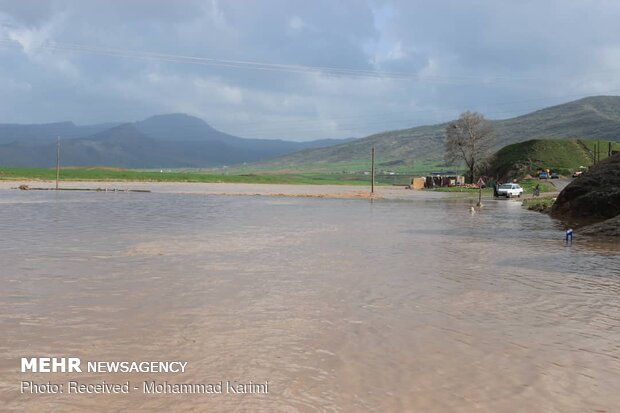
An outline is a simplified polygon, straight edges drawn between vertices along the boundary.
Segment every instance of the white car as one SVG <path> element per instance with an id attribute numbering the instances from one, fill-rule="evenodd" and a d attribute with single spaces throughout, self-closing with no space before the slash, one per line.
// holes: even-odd
<path id="1" fill-rule="evenodd" d="M 504 184 L 500 185 L 497 191 L 499 196 L 505 196 L 508 198 L 510 198 L 515 196 L 519 198 L 524 191 L 522 187 L 520 187 L 520 185 L 512 183 L 507 183 L 509 184 Z"/>

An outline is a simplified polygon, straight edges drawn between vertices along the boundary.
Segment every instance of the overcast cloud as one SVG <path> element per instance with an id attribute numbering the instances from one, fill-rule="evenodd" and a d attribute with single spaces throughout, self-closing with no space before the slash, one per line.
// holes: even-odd
<path id="1" fill-rule="evenodd" d="M 455 0 L 450 1 L 276 0 L 165 0 L 98 1 L 90 0 L 0 0 L 0 123 L 27 123 L 72 120 L 79 124 L 138 120 L 154 114 L 181 112 L 199 116 L 218 129 L 243 136 L 304 140 L 314 138 L 364 136 L 375 132 L 449 120 L 466 110 L 477 110 L 492 118 L 503 118 L 590 95 L 620 93 L 620 3 L 612 0 L 513 1 Z M 215 58 L 218 64 L 191 64 L 187 57 Z M 223 60 L 265 63 L 261 66 L 236 63 L 223 66 Z M 144 52 L 172 55 L 166 58 L 144 58 Z M 344 68 L 344 72 L 313 70 L 308 67 Z M 91 52 L 68 50 L 73 45 L 85 46 Z M 50 49 L 56 43 L 62 50 Z"/>

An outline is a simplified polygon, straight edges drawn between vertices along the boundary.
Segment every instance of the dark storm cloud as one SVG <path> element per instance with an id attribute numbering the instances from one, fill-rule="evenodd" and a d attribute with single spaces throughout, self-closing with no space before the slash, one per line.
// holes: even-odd
<path id="1" fill-rule="evenodd" d="M 389 1 L 254 1 L 187 0 L 174 2 L 160 0 L 104 1 L 52 0 L 14 1 L 0 0 L 0 75 L 0 122 L 32 122 L 70 119 L 80 123 L 139 119 L 152 114 L 176 111 L 194 114 L 225 130 L 249 136 L 296 138 L 359 136 L 376 131 L 447 120 L 468 109 L 483 111 L 491 117 L 504 117 L 591 94 L 620 92 L 620 34 L 616 29 L 620 7 L 611 1 Z M 407 73 L 406 79 L 380 78 L 368 74 L 354 77 L 314 71 L 297 72 L 263 67 L 259 70 L 241 65 L 196 65 L 183 61 L 113 56 L 99 52 L 105 48 L 264 63 Z M 48 50 L 49 43 L 89 45 L 95 53 Z"/>

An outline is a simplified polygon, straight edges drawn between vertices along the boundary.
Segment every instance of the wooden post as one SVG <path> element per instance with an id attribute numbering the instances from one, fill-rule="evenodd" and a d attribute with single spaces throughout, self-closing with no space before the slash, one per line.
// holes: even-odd
<path id="1" fill-rule="evenodd" d="M 56 166 L 56 184 L 55 189 L 58 190 L 59 188 L 59 183 L 60 163 L 60 140 L 59 136 L 57 141 Z"/>
<path id="2" fill-rule="evenodd" d="M 608 157 L 611 157 L 612 153 L 612 143 L 610 140 L 608 143 Z"/>
<path id="3" fill-rule="evenodd" d="M 373 145 L 371 155 L 371 194 L 374 194 L 375 174 L 375 148 Z"/>

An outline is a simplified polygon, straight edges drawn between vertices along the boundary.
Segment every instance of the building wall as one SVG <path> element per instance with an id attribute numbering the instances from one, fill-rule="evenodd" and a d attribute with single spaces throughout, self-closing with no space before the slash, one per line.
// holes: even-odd
<path id="1" fill-rule="evenodd" d="M 415 190 L 422 189 L 425 187 L 425 178 L 423 177 L 413 177 L 411 181 L 411 189 L 417 189 Z"/>

